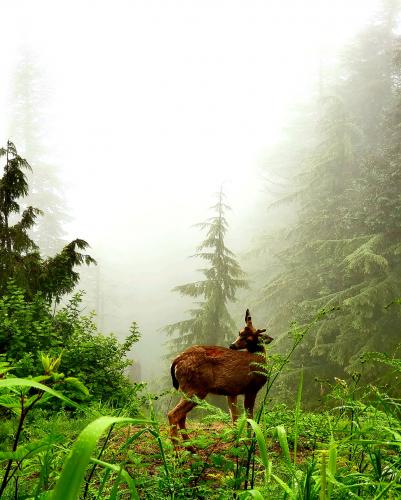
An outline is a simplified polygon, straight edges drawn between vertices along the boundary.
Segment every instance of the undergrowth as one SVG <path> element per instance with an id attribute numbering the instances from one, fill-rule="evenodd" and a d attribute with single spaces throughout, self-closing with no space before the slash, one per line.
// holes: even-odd
<path id="1" fill-rule="evenodd" d="M 253 420 L 244 415 L 233 425 L 228 421 L 227 413 L 205 402 L 200 403 L 200 420 L 189 419 L 190 444 L 197 452 L 191 453 L 183 447 L 176 452 L 171 444 L 165 413 L 157 409 L 170 399 L 173 391 L 161 394 L 135 394 L 136 404 L 128 401 L 126 407 L 115 408 L 93 403 L 75 402 L 70 390 L 85 392 L 84 386 L 59 374 L 57 359 L 43 358 L 44 374 L 34 379 L 13 378 L 11 367 L 5 362 L 0 363 L 2 378 L 0 382 L 0 457 L 2 472 L 0 479 L 2 499 L 146 499 L 266 499 L 290 499 L 401 498 L 401 400 L 391 396 L 386 388 L 364 385 L 362 373 L 354 373 L 348 380 L 334 379 L 327 388 L 326 395 L 317 411 L 305 411 L 302 404 L 304 373 L 300 371 L 298 387 L 292 405 L 274 402 L 269 394 L 273 384 L 288 365 L 291 354 L 314 324 L 302 328 L 294 324 L 291 330 L 292 347 L 286 355 L 269 355 L 261 368 L 270 380 L 260 395 L 258 408 Z M 365 361 L 386 364 L 399 376 L 401 369 L 400 360 L 372 353 L 365 356 Z M 55 410 L 51 408 L 51 400 L 60 401 Z M 69 398 L 63 394 L 64 387 L 68 387 Z"/>

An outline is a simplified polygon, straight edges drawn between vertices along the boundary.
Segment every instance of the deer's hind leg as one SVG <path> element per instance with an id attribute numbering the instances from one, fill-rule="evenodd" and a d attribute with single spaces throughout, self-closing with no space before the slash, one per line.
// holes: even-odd
<path id="1" fill-rule="evenodd" d="M 237 397 L 238 396 L 227 396 L 228 403 L 230 415 L 231 415 L 232 423 L 234 424 L 236 421 L 238 417 Z"/>
<path id="2" fill-rule="evenodd" d="M 173 442 L 177 445 L 178 437 L 178 428 L 185 430 L 185 422 L 187 413 L 197 404 L 182 398 L 176 406 L 168 413 L 168 417 L 170 425 L 170 431 Z"/>
<path id="3" fill-rule="evenodd" d="M 177 447 L 178 443 L 178 427 L 180 430 L 182 436 L 184 440 L 188 440 L 189 437 L 186 431 L 186 420 L 187 414 L 198 404 L 183 397 L 179 402 L 168 414 L 168 420 L 169 418 L 171 436 L 174 446 Z M 201 399 L 205 399 L 206 395 L 202 393 L 200 394 L 188 394 L 187 398 L 188 397 L 196 396 Z"/>
<path id="4" fill-rule="evenodd" d="M 188 405 L 188 409 L 185 411 L 181 417 L 178 422 L 178 426 L 180 430 L 181 435 L 184 441 L 189 440 L 189 436 L 187 433 L 186 424 L 186 420 L 187 414 L 191 411 L 194 406 L 196 406 L 196 403 L 191 402 L 187 401 L 187 403 L 191 403 L 191 406 Z"/>

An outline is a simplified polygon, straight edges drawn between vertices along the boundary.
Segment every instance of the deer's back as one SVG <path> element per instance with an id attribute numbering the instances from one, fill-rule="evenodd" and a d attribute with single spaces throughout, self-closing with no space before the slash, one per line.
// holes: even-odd
<path id="1" fill-rule="evenodd" d="M 190 394 L 202 392 L 226 395 L 236 395 L 259 390 L 266 381 L 266 377 L 254 372 L 262 369 L 252 363 L 264 361 L 264 355 L 250 353 L 246 351 L 238 351 L 217 346 L 193 346 L 182 353 L 174 360 L 175 368 L 175 374 L 181 390 Z"/>

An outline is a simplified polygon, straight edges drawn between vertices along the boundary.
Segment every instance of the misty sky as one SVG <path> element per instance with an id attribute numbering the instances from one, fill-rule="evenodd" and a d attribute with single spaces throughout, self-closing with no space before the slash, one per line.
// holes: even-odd
<path id="1" fill-rule="evenodd" d="M 0 5 L 0 62 L 0 139 L 3 146 L 8 138 L 13 76 L 19 56 L 28 50 L 40 69 L 46 97 L 44 121 L 40 124 L 50 160 L 58 166 L 73 220 L 67 229 L 70 238 L 83 237 L 90 243 L 96 256 L 108 264 L 108 273 L 117 276 L 115 286 L 132 283 L 132 311 L 121 313 L 138 320 L 145 338 L 140 349 L 147 349 L 165 319 L 172 320 L 159 303 L 146 310 L 151 301 L 180 301 L 179 297 L 170 297 L 171 287 L 195 276 L 187 259 L 202 236 L 191 225 L 206 218 L 215 193 L 222 182 L 233 211 L 230 217 L 232 250 L 239 252 L 245 249 L 258 196 L 261 190 L 260 171 L 269 146 L 278 139 L 292 107 L 311 93 L 318 78 L 319 61 L 323 68 L 333 63 L 338 50 L 369 20 L 378 3 L 372 0 L 237 1 L 233 0 L 87 1 L 3 0 Z"/>

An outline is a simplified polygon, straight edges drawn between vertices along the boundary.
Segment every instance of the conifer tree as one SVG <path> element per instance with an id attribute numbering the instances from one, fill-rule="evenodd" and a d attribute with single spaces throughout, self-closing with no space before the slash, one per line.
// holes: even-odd
<path id="1" fill-rule="evenodd" d="M 398 111 L 390 114 L 395 121 L 389 132 L 389 111 L 400 107 L 393 102 L 401 78 L 393 62 L 397 36 L 394 32 L 395 2 L 389 1 L 380 19 L 376 20 L 358 39 L 348 53 L 345 66 L 334 84 L 326 86 L 319 102 L 316 131 L 307 151 L 300 155 L 298 173 L 292 177 L 289 195 L 284 200 L 292 202 L 297 212 L 287 236 L 275 254 L 276 267 L 258 298 L 259 308 L 269 318 L 270 328 L 278 335 L 286 330 L 290 320 L 308 321 L 320 307 L 340 305 L 341 310 L 321 323 L 315 335 L 308 337 L 296 354 L 296 364 L 312 368 L 314 375 L 341 376 L 341 372 L 354 370 L 361 354 L 367 350 L 393 349 L 397 342 L 396 312 L 385 312 L 385 305 L 401 294 L 401 277 L 398 257 L 400 249 L 398 228 L 401 224 L 399 205 L 400 162 L 398 133 L 399 125 Z M 294 190 L 294 180 L 299 184 Z"/>
<path id="2" fill-rule="evenodd" d="M 42 214 L 30 231 L 31 237 L 45 256 L 54 256 L 66 243 L 63 224 L 69 221 L 65 200 L 63 198 L 63 192 L 56 166 L 48 160 L 48 152 L 45 141 L 43 126 L 46 117 L 45 108 L 48 97 L 48 93 L 45 88 L 45 82 L 39 67 L 30 51 L 25 47 L 16 69 L 12 87 L 13 93 L 10 99 L 10 116 L 9 135 L 14 144 L 18 144 L 18 149 L 29 161 L 34 173 L 26 172 L 30 190 L 25 200 L 26 204 L 38 207 L 42 210 Z"/>
<path id="3" fill-rule="evenodd" d="M 18 221 L 18 215 L 21 209 L 20 200 L 28 195 L 28 184 L 25 172 L 30 169 L 28 162 L 19 155 L 13 143 L 8 141 L 6 148 L 0 148 L 0 158 L 5 158 L 4 173 L 0 180 L 0 293 L 4 293 L 10 279 L 14 280 L 15 284 L 25 290 L 27 297 L 32 298 L 36 292 L 41 292 L 49 302 L 53 300 L 58 301 L 65 294 L 72 291 L 80 276 L 74 268 L 78 265 L 94 263 L 93 259 L 88 255 L 78 252 L 86 249 L 88 245 L 84 240 L 77 239 L 68 244 L 55 256 L 43 259 L 36 244 L 30 237 L 28 232 L 34 225 L 41 211 L 36 208 L 29 206 L 23 211 Z"/>
<path id="4" fill-rule="evenodd" d="M 168 335 L 173 337 L 170 344 L 171 350 L 174 353 L 194 344 L 208 344 L 212 345 L 227 344 L 233 337 L 236 328 L 227 308 L 228 303 L 235 301 L 237 289 L 248 287 L 243 272 L 234 255 L 225 245 L 225 237 L 228 227 L 225 213 L 229 208 L 224 202 L 224 194 L 220 189 L 217 202 L 212 208 L 216 215 L 197 226 L 206 231 L 206 238 L 197 248 L 194 256 L 206 262 L 208 266 L 199 270 L 203 275 L 205 279 L 175 287 L 174 290 L 182 295 L 200 299 L 195 308 L 190 310 L 190 318 L 167 326 L 165 329 Z"/>
<path id="5" fill-rule="evenodd" d="M 36 218 L 40 211 L 32 207 L 28 207 L 22 214 L 20 221 L 12 225 L 12 218 L 20 212 L 19 198 L 25 197 L 28 192 L 28 186 L 24 171 L 30 168 L 28 162 L 19 156 L 13 143 L 8 140 L 7 147 L 0 149 L 0 158 L 5 156 L 6 160 L 3 177 L 0 180 L 0 261 L 1 265 L 0 274 L 0 282 L 4 287 L 9 277 L 19 275 L 26 261 L 30 260 L 31 264 L 37 262 L 39 258 L 36 244 L 29 237 L 27 232 L 34 224 Z"/>

